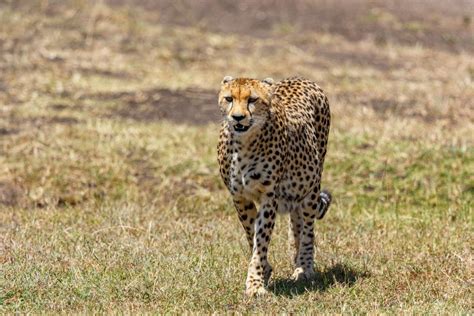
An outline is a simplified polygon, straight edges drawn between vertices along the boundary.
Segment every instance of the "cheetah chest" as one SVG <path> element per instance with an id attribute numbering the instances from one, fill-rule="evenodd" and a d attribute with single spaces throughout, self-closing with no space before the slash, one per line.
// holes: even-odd
<path id="1" fill-rule="evenodd" d="M 258 201 L 262 195 L 272 190 L 272 187 L 269 175 L 264 171 L 260 162 L 246 158 L 246 155 L 238 152 L 232 154 L 231 160 L 230 177 L 230 184 L 233 194 L 238 194 L 243 196 L 248 199 Z"/>

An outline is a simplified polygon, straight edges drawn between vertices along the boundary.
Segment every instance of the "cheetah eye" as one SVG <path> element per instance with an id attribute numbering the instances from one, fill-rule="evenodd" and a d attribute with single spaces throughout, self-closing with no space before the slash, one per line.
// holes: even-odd
<path id="1" fill-rule="evenodd" d="M 233 100 L 233 98 L 231 97 L 225 97 L 224 99 L 228 102 L 232 102 Z"/>
<path id="2" fill-rule="evenodd" d="M 252 98 L 253 97 L 249 97 L 248 102 L 249 103 L 255 103 L 258 99 L 258 97 Z"/>

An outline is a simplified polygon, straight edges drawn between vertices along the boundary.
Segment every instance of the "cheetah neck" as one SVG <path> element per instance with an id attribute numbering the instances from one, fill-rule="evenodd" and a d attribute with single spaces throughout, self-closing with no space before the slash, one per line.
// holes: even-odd
<path id="1" fill-rule="evenodd" d="M 260 126 L 255 126 L 245 133 L 239 134 L 235 132 L 231 132 L 231 136 L 234 152 L 240 154 L 238 156 L 243 155 L 247 152 L 255 152 L 255 147 L 256 149 L 258 144 L 265 140 L 263 136 L 265 132 L 270 128 L 270 122 L 266 122 Z"/>

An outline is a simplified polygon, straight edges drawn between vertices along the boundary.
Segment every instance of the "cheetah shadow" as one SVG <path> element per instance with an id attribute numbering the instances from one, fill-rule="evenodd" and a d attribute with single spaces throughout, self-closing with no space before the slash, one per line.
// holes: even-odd
<path id="1" fill-rule="evenodd" d="M 340 284 L 347 287 L 352 287 L 357 280 L 361 278 L 365 278 L 371 275 L 365 271 L 358 271 L 344 264 L 338 263 L 329 268 L 324 271 L 316 271 L 316 275 L 312 280 L 302 281 L 295 281 L 289 278 L 277 278 L 270 284 L 269 289 L 277 296 L 295 297 L 308 291 L 312 292 L 316 291 L 323 292 L 336 284 Z"/>

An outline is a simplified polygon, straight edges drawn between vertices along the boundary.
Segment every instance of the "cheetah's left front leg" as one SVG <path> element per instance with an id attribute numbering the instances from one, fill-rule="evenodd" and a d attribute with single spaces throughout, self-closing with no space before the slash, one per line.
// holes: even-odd
<path id="1" fill-rule="evenodd" d="M 245 293 L 249 296 L 262 295 L 267 293 L 264 287 L 271 273 L 271 269 L 267 255 L 272 232 L 275 222 L 277 205 L 276 201 L 268 199 L 262 202 L 255 225 L 255 235 L 254 235 L 252 256 L 248 271 L 246 283 L 246 289 Z"/>

